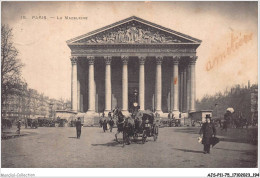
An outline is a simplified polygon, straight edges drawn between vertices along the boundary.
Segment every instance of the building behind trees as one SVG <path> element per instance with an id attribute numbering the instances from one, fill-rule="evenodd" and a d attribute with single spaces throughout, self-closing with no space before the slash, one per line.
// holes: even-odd
<path id="1" fill-rule="evenodd" d="M 212 96 L 207 95 L 202 98 L 201 100 L 197 100 L 196 103 L 196 110 L 203 110 L 208 109 L 213 110 L 212 114 L 213 118 L 218 118 L 222 119 L 224 116 L 225 111 L 226 113 L 226 109 L 230 107 L 234 109 L 234 119 L 237 118 L 241 113 L 243 118 L 247 119 L 249 121 L 253 120 L 252 116 L 257 118 L 258 112 L 257 114 L 258 102 L 257 103 L 258 95 L 258 86 L 259 85 L 255 84 L 251 86 L 250 85 L 246 86 L 237 85 L 233 87 L 229 90 L 227 90 L 224 92 L 219 92 Z"/>

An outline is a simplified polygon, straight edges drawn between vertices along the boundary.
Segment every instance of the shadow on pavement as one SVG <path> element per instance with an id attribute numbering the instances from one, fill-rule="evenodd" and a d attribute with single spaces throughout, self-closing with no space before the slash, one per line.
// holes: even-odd
<path id="1" fill-rule="evenodd" d="M 77 139 L 77 137 L 69 137 L 67 138 L 72 138 Z"/>
<path id="2" fill-rule="evenodd" d="M 186 152 L 199 153 L 203 153 L 203 151 L 191 150 L 184 149 L 180 149 L 172 148 L 175 150 Z"/>
<path id="3" fill-rule="evenodd" d="M 114 142 L 108 142 L 110 143 L 100 144 L 92 144 L 92 146 L 106 146 L 110 147 L 111 146 L 115 146 L 122 145 L 122 143 Z"/>
<path id="4" fill-rule="evenodd" d="M 9 131 L 4 131 L 6 132 L 2 132 L 1 135 L 1 140 L 6 140 L 10 139 L 17 138 L 25 136 L 29 136 L 36 135 L 38 134 L 35 132 L 27 132 L 21 131 L 20 133 L 16 131 L 13 132 Z"/>

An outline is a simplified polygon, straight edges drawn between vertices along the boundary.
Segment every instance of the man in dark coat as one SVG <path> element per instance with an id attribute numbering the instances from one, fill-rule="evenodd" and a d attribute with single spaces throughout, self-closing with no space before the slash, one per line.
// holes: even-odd
<path id="1" fill-rule="evenodd" d="M 80 118 L 78 118 L 78 120 L 76 122 L 76 127 L 77 137 L 79 140 L 81 133 L 81 128 L 82 126 Z"/>
<path id="2" fill-rule="evenodd" d="M 114 122 L 112 118 L 110 118 L 109 123 L 110 129 L 110 131 L 111 133 L 114 125 Z"/>
<path id="3" fill-rule="evenodd" d="M 202 133 L 203 134 L 202 143 L 203 145 L 204 143 L 204 154 L 208 153 L 209 155 L 210 151 L 210 147 L 212 136 L 216 137 L 216 130 L 215 125 L 211 122 L 211 118 L 208 114 L 206 117 L 206 123 L 203 123 L 203 124 L 200 130 L 200 137 Z"/>
<path id="4" fill-rule="evenodd" d="M 230 111 L 226 111 L 226 113 L 224 115 L 224 121 L 222 130 L 228 131 L 227 130 L 228 128 L 232 119 L 232 116 Z"/>
<path id="5" fill-rule="evenodd" d="M 106 118 L 103 122 L 103 131 L 106 132 L 107 128 L 107 123 Z"/>
<path id="6" fill-rule="evenodd" d="M 17 129 L 18 134 L 20 134 L 21 126 L 21 120 L 19 120 L 17 124 L 17 125 L 18 131 Z"/>

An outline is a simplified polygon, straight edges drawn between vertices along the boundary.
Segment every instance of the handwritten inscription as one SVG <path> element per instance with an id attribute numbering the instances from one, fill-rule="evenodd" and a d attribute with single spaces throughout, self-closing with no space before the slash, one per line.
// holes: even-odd
<path id="1" fill-rule="evenodd" d="M 87 20 L 88 18 L 89 17 L 73 16 L 29 16 L 31 17 L 25 16 L 21 16 L 20 18 L 23 20 L 30 20 L 28 19 L 35 20 L 52 20 L 50 19 L 59 20 Z"/>
<path id="2" fill-rule="evenodd" d="M 224 60 L 228 58 L 231 54 L 237 51 L 240 47 L 244 45 L 251 40 L 252 40 L 253 34 L 253 33 L 242 35 L 241 36 L 241 32 L 239 35 L 235 35 L 232 31 L 231 36 L 231 41 L 230 45 L 228 45 L 224 51 L 219 55 L 214 57 L 213 59 L 209 60 L 208 61 L 206 64 L 206 71 L 210 71 L 211 70 L 218 65 Z"/>
<path id="3" fill-rule="evenodd" d="M 176 85 L 178 80 L 176 76 L 174 79 L 174 85 Z"/>

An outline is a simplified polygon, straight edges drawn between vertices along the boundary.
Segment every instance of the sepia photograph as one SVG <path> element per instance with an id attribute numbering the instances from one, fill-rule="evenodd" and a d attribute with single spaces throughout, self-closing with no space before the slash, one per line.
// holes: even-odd
<path id="1" fill-rule="evenodd" d="M 259 177 L 258 161 L 258 1 L 195 1 L 163 1 L 117 2 L 41 1 L 1 1 L 1 170 L 1 177 L 22 177 L 53 176 L 52 172 L 44 171 L 36 173 L 32 170 L 25 173 L 13 172 L 9 168 L 64 168 L 172 168 L 165 176 L 239 177 Z M 94 171 L 93 175 L 112 176 L 101 171 Z M 76 176 L 89 176 L 84 170 Z M 133 174 L 124 172 L 123 176 L 130 176 Z M 144 176 L 155 176 L 158 174 L 144 174 Z M 55 173 L 56 176 L 67 176 L 63 174 Z M 198 171 L 193 174 L 186 170 Z M 185 168 L 178 172 L 176 168 Z M 109 169 L 111 173 L 118 169 Z"/>

